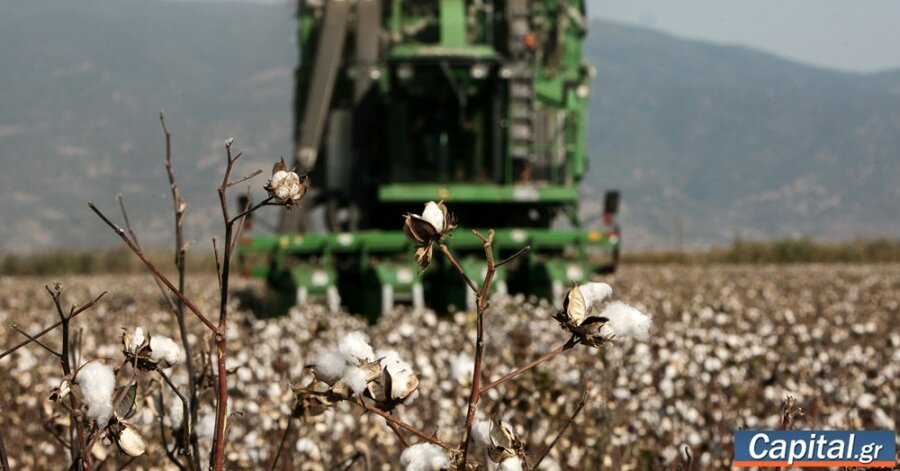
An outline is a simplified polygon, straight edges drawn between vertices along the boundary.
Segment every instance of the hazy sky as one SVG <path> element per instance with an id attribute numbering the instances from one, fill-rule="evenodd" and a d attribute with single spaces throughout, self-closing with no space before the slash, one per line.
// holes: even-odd
<path id="1" fill-rule="evenodd" d="M 588 0 L 588 9 L 591 16 L 657 29 L 684 37 L 743 45 L 768 51 L 787 58 L 810 64 L 852 71 L 867 72 L 900 68 L 900 0 Z"/>
<path id="2" fill-rule="evenodd" d="M 656 29 L 684 37 L 746 46 L 767 51 L 789 59 L 809 64 L 850 71 L 869 72 L 900 68 L 900 0 L 587 0 L 589 13 L 592 16 Z M 291 3 L 295 0 L 242 0 L 269 3 Z"/>

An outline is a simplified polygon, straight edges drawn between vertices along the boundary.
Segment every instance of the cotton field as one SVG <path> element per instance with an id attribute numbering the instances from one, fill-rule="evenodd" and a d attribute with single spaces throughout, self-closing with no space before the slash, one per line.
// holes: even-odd
<path id="1" fill-rule="evenodd" d="M 813 265 L 807 266 L 749 267 L 624 266 L 617 275 L 603 279 L 613 287 L 613 297 L 653 316 L 647 341 L 624 339 L 595 349 L 581 345 L 486 393 L 479 405 L 479 419 L 500 419 L 524 440 L 530 459 L 539 457 L 587 391 L 587 403 L 539 469 L 679 469 L 688 449 L 696 469 L 724 469 L 730 467 L 732 432 L 740 428 L 777 428 L 781 423 L 781 401 L 793 395 L 804 414 L 795 418 L 795 428 L 854 429 L 895 429 L 900 413 L 900 265 Z M 307 366 L 330 351 L 348 347 L 339 343 L 356 330 L 377 350 L 392 350 L 412 367 L 418 380 L 417 396 L 397 407 L 396 416 L 443 441 L 458 442 L 464 425 L 474 352 L 473 314 L 462 312 L 443 315 L 400 308 L 371 327 L 360 317 L 330 313 L 322 306 L 297 307 L 286 317 L 258 321 L 251 312 L 264 287 L 256 282 L 237 282 L 230 328 L 228 448 L 228 469 L 265 469 L 285 437 L 277 469 L 332 470 L 337 469 L 400 470 L 404 447 L 383 419 L 345 402 L 305 420 L 298 421 L 284 434 L 295 401 L 292 388 L 309 385 L 313 376 Z M 68 464 L 68 414 L 48 397 L 62 381 L 61 369 L 49 353 L 34 343 L 0 360 L 0 424 L 13 469 L 61 469 Z M 95 307 L 72 321 L 77 341 L 77 364 L 97 359 L 116 369 L 124 360 L 122 334 L 136 329 L 178 339 L 177 325 L 150 276 L 63 278 L 65 304 L 84 303 L 103 291 L 110 291 Z M 486 339 L 484 381 L 490 381 L 564 344 L 569 337 L 553 316 L 563 305 L 515 296 L 494 298 L 485 318 Z M 160 433 L 183 420 L 180 402 L 155 374 L 140 375 L 134 415 L 129 419 L 146 443 L 146 454 L 133 460 L 112 443 L 99 441 L 93 456 L 103 469 L 171 469 Z M 31 278 L 0 278 L 0 351 L 25 340 L 9 323 L 34 334 L 59 319 L 44 286 L 58 280 Z M 197 368 L 211 368 L 201 386 L 201 409 L 197 427 L 201 449 L 209 450 L 212 435 L 215 367 L 202 361 L 214 344 L 201 323 L 189 317 L 194 346 Z M 188 295 L 203 312 L 214 312 L 219 293 L 214 275 L 189 278 Z M 174 350 L 169 374 L 174 385 L 185 388 L 186 373 Z M 59 334 L 44 336 L 45 344 L 58 347 Z M 487 454 L 485 448 L 473 443 L 470 454 Z M 172 437 L 166 431 L 165 441 L 171 449 Z M 431 453 L 422 446 L 414 453 Z"/>

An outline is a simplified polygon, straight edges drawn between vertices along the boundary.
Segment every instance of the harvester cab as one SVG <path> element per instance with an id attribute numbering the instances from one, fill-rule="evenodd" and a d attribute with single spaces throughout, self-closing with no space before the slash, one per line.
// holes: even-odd
<path id="1" fill-rule="evenodd" d="M 295 111 L 295 163 L 300 173 L 309 173 L 313 190 L 302 208 L 282 212 L 276 235 L 251 234 L 240 242 L 239 253 L 246 274 L 266 278 L 276 303 L 270 312 L 320 297 L 334 310 L 340 306 L 375 317 L 402 301 L 438 309 L 473 307 L 463 282 L 440 257 L 422 274 L 413 261 L 414 246 L 402 234 L 403 214 L 421 211 L 425 202 L 443 200 L 462 224 L 447 242 L 471 280 L 482 279 L 485 266 L 481 244 L 469 229 L 495 229 L 495 249 L 500 257 L 531 245 L 530 254 L 500 272 L 493 289 L 559 298 L 565 286 L 616 268 L 619 242 L 615 216 L 619 193 L 608 193 L 603 219 L 593 228 L 584 228 L 578 214 L 579 194 L 577 185 L 587 169 L 585 114 L 593 68 L 582 61 L 582 44 L 588 22 L 582 0 L 306 0 L 298 5 L 300 61 L 296 76 Z M 598 250 L 607 255 L 603 259 L 588 255 Z"/>

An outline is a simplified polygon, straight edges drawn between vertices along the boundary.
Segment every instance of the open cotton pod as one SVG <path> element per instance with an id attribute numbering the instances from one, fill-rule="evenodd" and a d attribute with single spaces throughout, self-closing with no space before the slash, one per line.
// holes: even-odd
<path id="1" fill-rule="evenodd" d="M 270 197 L 274 198 L 277 202 L 285 206 L 289 209 L 299 202 L 303 198 L 307 192 L 309 187 L 307 176 L 300 176 L 295 172 L 289 169 L 282 156 L 280 161 L 273 166 L 272 176 L 265 187 Z"/>
<path id="2" fill-rule="evenodd" d="M 404 232 L 411 241 L 420 245 L 415 254 L 416 261 L 422 270 L 426 268 L 432 259 L 433 249 L 433 244 L 440 241 L 456 227 L 456 221 L 442 201 L 436 203 L 432 201 L 427 203 L 421 215 L 410 213 L 405 214 Z"/>
<path id="3" fill-rule="evenodd" d="M 122 421 L 114 424 L 110 425 L 110 435 L 122 452 L 130 456 L 135 457 L 143 455 L 146 451 L 146 445 L 137 428 L 128 422 Z"/>
<path id="4" fill-rule="evenodd" d="M 499 464 L 511 459 L 516 459 L 520 454 L 524 453 L 524 445 L 511 428 L 504 424 L 500 421 L 495 419 L 491 421 L 489 437 L 488 455 L 492 461 Z"/>
<path id="5" fill-rule="evenodd" d="M 608 298 L 612 293 L 612 289 L 607 283 L 587 283 L 580 286 L 574 283 L 563 301 L 563 309 L 553 316 L 562 327 L 576 336 L 579 343 L 596 347 L 615 338 L 632 338 L 646 341 L 652 321 L 651 317 L 626 304 L 617 301 L 609 303 L 599 314 L 594 314 L 594 307 Z"/>

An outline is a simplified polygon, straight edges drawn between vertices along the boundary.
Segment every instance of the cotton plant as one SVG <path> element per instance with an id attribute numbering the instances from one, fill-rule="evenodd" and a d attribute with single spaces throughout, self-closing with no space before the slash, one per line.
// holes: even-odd
<path id="1" fill-rule="evenodd" d="M 563 308 L 553 316 L 571 336 L 562 346 L 486 385 L 481 383 L 484 347 L 484 318 L 489 306 L 488 296 L 495 271 L 517 257 L 531 250 L 527 246 L 506 260 L 494 261 L 492 246 L 495 232 L 491 231 L 485 236 L 474 230 L 473 234 L 483 242 L 487 265 L 481 286 L 476 285 L 465 273 L 451 251 L 442 241 L 458 225 L 443 202 L 427 202 L 421 215 L 406 213 L 403 229 L 410 241 L 417 245 L 416 261 L 422 271 L 431 263 L 435 246 L 444 254 L 475 295 L 476 315 L 475 319 L 476 341 L 471 371 L 458 363 L 468 357 L 461 354 L 453 361 L 453 376 L 463 384 L 467 383 L 458 376 L 468 373 L 471 377 L 468 407 L 463 435 L 457 445 L 442 442 L 391 416 L 382 415 L 395 425 L 414 433 L 429 443 L 420 443 L 407 448 L 401 456 L 401 463 L 407 471 L 478 468 L 482 464 L 467 458 L 470 442 L 482 445 L 498 470 L 515 471 L 534 469 L 541 462 L 529 464 L 526 450 L 523 442 L 508 425 L 498 420 L 475 420 L 479 402 L 485 392 L 506 382 L 579 344 L 595 347 L 623 339 L 647 340 L 652 323 L 651 317 L 620 301 L 607 301 L 612 294 L 612 287 L 605 283 L 592 282 L 573 286 L 562 301 Z M 320 374 L 325 379 L 335 380 L 339 373 L 343 372 L 327 361 L 339 357 L 333 352 L 322 357 L 324 369 Z M 571 418 L 559 432 L 561 436 L 584 406 L 586 399 L 584 395 Z"/>
<path id="2" fill-rule="evenodd" d="M 159 335 L 154 336 L 146 335 L 142 327 L 137 327 L 131 331 L 125 330 L 122 335 L 123 353 L 127 362 L 144 371 L 154 371 L 158 369 L 167 369 L 185 361 L 185 354 L 181 347 L 171 338 Z"/>
<path id="3" fill-rule="evenodd" d="M 309 188 L 308 179 L 305 175 L 301 176 L 292 170 L 288 168 L 283 158 L 279 162 L 274 165 L 271 178 L 266 184 L 265 189 L 271 198 L 275 199 L 279 204 L 283 205 L 289 209 L 295 206 L 305 195 Z"/>
<path id="4" fill-rule="evenodd" d="M 308 417 L 320 415 L 334 403 L 344 400 L 357 399 L 361 401 L 367 400 L 380 410 L 388 412 L 416 397 L 419 381 L 411 365 L 405 361 L 394 351 L 375 352 L 362 332 L 356 331 L 347 334 L 338 342 L 337 349 L 324 350 L 317 353 L 313 363 L 307 366 L 312 370 L 316 382 L 309 387 L 294 387 L 295 398 L 294 415 Z"/>
<path id="5" fill-rule="evenodd" d="M 597 347 L 616 339 L 632 339 L 644 341 L 649 338 L 649 330 L 652 325 L 652 317 L 620 301 L 614 301 L 602 306 L 603 302 L 612 295 L 613 290 L 610 285 L 600 282 L 590 282 L 580 285 L 574 284 L 565 297 L 562 310 L 558 311 L 554 316 L 562 328 L 572 333 L 576 341 L 588 346 Z M 594 310 L 600 306 L 599 312 Z"/>
<path id="6" fill-rule="evenodd" d="M 422 214 L 407 213 L 404 217 L 404 231 L 409 239 L 418 245 L 414 256 L 421 270 L 426 269 L 432 260 L 434 245 L 439 243 L 457 227 L 456 218 L 450 213 L 442 201 L 437 202 L 431 201 L 426 204 Z"/>
<path id="7" fill-rule="evenodd" d="M 95 438 L 87 443 L 93 443 L 97 437 L 104 436 L 117 445 L 122 452 L 129 456 L 135 457 L 143 455 L 146 451 L 146 445 L 137 426 L 129 421 L 134 413 L 137 386 L 135 382 L 128 386 L 116 387 L 116 374 L 112 367 L 98 361 L 91 361 L 77 369 L 72 380 L 63 380 L 61 384 L 51 391 L 50 399 L 60 404 L 67 404 L 70 399 L 74 399 L 74 403 L 82 405 L 85 410 L 83 415 L 93 425 L 89 429 Z"/>
<path id="8" fill-rule="evenodd" d="M 521 440 L 510 427 L 499 420 L 478 420 L 473 424 L 472 435 L 474 441 L 485 448 L 491 461 L 498 465 L 497 470 L 522 471 L 525 460 L 525 446 Z"/>
<path id="9" fill-rule="evenodd" d="M 309 191 L 309 178 L 288 167 L 283 158 L 273 166 L 271 176 L 262 187 L 267 197 L 255 204 L 246 195 L 235 214 L 228 203 L 228 190 L 263 174 L 260 169 L 235 179 L 233 172 L 242 153 L 233 153 L 234 139 L 229 137 L 224 143 L 226 159 L 221 182 L 217 189 L 224 229 L 224 238 L 219 246 L 218 238 L 213 240 L 220 300 L 217 320 L 184 295 L 185 275 L 185 254 L 188 244 L 184 236 L 184 219 L 187 203 L 181 198 L 172 165 L 169 131 L 161 114 L 160 119 L 166 140 L 166 166 L 175 216 L 175 266 L 178 272 L 177 284 L 170 280 L 146 258 L 128 221 L 124 203 L 120 202 L 127 229 L 118 226 L 91 202 L 89 207 L 125 244 L 145 265 L 169 303 L 179 328 L 179 341 L 136 328 L 123 334 L 122 343 L 126 362 L 140 372 L 156 372 L 178 398 L 182 406 L 181 426 L 169 428 L 175 441 L 174 448 L 165 450 L 168 460 L 180 469 L 200 469 L 206 453 L 199 446 L 199 431 L 210 432 L 209 468 L 224 470 L 226 459 L 226 425 L 230 402 L 229 376 L 234 372 L 229 367 L 229 323 L 230 275 L 234 251 L 249 216 L 264 206 L 276 206 L 291 209 L 297 207 Z M 186 316 L 192 316 L 203 324 L 214 345 L 214 351 L 200 355 L 194 355 L 186 324 Z M 215 413 L 199 422 L 200 389 L 211 386 L 215 394 Z M 188 381 L 186 391 L 180 391 L 165 372 L 182 363 L 187 371 Z M 362 376 L 355 371 L 341 383 L 348 389 L 360 386 Z M 163 426 L 167 421 L 166 413 L 160 412 L 160 438 L 165 441 L 167 436 Z M 194 367 L 195 356 L 205 362 L 202 370 Z M 212 379 L 214 385 L 200 383 Z"/>
<path id="10" fill-rule="evenodd" d="M 174 214 L 175 266 L 179 277 L 173 282 L 147 258 L 131 226 L 121 195 L 119 201 L 126 228 L 120 227 L 93 203 L 87 204 L 96 215 L 146 267 L 158 285 L 178 324 L 179 337 L 175 339 L 146 331 L 141 327 L 126 330 L 121 338 L 124 363 L 115 369 L 97 362 L 88 362 L 79 369 L 71 363 L 78 345 L 70 337 L 70 321 L 99 302 L 104 293 L 83 306 L 73 305 L 70 311 L 63 307 L 61 286 L 47 287 L 59 316 L 59 323 L 34 336 L 19 330 L 28 340 L 4 353 L 8 354 L 33 342 L 60 360 L 64 379 L 50 391 L 50 397 L 69 417 L 68 437 L 75 437 L 67 445 L 73 469 L 92 470 L 96 466 L 90 451 L 102 436 L 114 442 L 129 456 L 138 456 L 145 452 L 146 446 L 139 430 L 129 420 L 134 412 L 138 374 L 156 373 L 162 380 L 154 383 L 171 389 L 182 407 L 177 421 L 167 417 L 163 397 L 159 401 L 160 439 L 165 444 L 168 430 L 175 441 L 173 448 L 165 447 L 166 458 L 179 469 L 199 470 L 207 459 L 198 448 L 199 430 L 208 435 L 210 444 L 209 468 L 224 470 L 226 458 L 226 422 L 229 409 L 229 336 L 230 276 L 233 253 L 250 214 L 265 206 L 276 206 L 291 209 L 298 206 L 309 190 L 309 178 L 288 167 L 283 158 L 273 166 L 271 177 L 261 186 L 267 197 L 254 204 L 247 198 L 236 213 L 230 208 L 228 190 L 263 174 L 261 169 L 235 178 L 236 163 L 242 154 L 233 152 L 234 138 L 225 139 L 225 160 L 221 184 L 217 187 L 225 237 L 213 240 L 220 294 L 217 319 L 184 294 L 186 274 L 185 259 L 189 243 L 184 236 L 184 221 L 188 205 L 182 198 L 175 176 L 171 152 L 171 136 L 161 112 L 160 120 L 166 143 L 165 163 Z M 348 391 L 383 398 L 380 402 L 387 407 L 408 400 L 419 383 L 403 364 L 383 362 L 378 358 L 372 358 L 365 364 L 356 364 L 336 378 Z M 186 321 L 191 316 L 203 325 L 214 346 L 213 351 L 195 356 Z M 210 388 L 215 394 L 215 413 L 199 419 L 200 388 Z M 187 391 L 179 391 L 168 375 L 180 364 L 187 370 Z M 39 338 L 52 331 L 59 331 L 63 340 L 60 348 L 51 348 Z M 116 387 L 116 377 L 123 371 L 132 371 L 128 384 Z M 201 369 L 194 366 L 195 357 L 205 361 Z M 0 459 L 5 454 L 0 445 Z"/>

